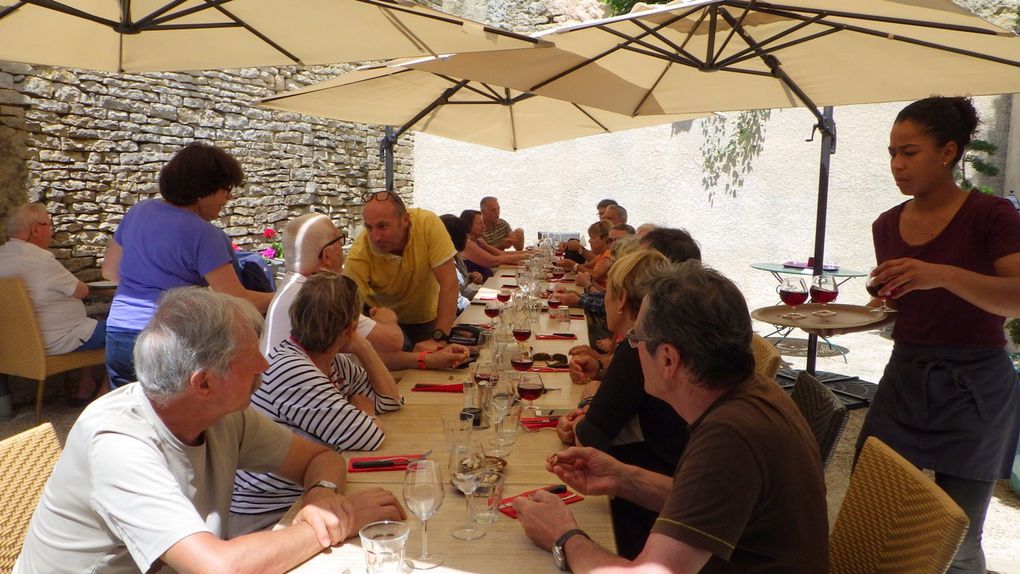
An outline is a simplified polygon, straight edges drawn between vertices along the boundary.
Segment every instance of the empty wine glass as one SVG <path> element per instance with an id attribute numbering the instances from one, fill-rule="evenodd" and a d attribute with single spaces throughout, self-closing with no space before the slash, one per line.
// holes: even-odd
<path id="1" fill-rule="evenodd" d="M 869 273 L 868 280 L 866 284 L 866 289 L 871 296 L 880 300 L 880 306 L 871 309 L 871 312 L 878 313 L 887 313 L 896 311 L 893 308 L 887 305 L 887 297 L 880 295 L 880 291 L 885 287 L 885 283 L 878 283 L 875 277 Z"/>
<path id="2" fill-rule="evenodd" d="M 495 385 L 484 407 L 496 433 L 496 437 L 488 442 L 494 448 L 490 449 L 489 454 L 500 457 L 508 456 L 510 452 L 506 447 L 514 441 L 507 442 L 499 432 L 508 410 L 516 399 L 516 395 L 511 390 L 509 386 L 504 383 Z"/>
<path id="3" fill-rule="evenodd" d="M 475 525 L 471 507 L 472 495 L 479 485 L 486 469 L 485 456 L 481 444 L 477 441 L 471 441 L 456 447 L 451 451 L 449 470 L 452 482 L 465 496 L 467 523 L 461 528 L 455 530 L 451 533 L 454 538 L 467 541 L 479 539 L 485 535 L 485 531 Z"/>
<path id="4" fill-rule="evenodd" d="M 812 315 L 823 317 L 836 315 L 837 313 L 824 307 L 836 299 L 838 294 L 838 286 L 834 277 L 830 275 L 818 275 L 813 277 L 810 292 L 812 303 L 818 303 L 822 305 L 823 309 L 812 312 Z"/>
<path id="5" fill-rule="evenodd" d="M 427 521 L 432 517 L 442 504 L 444 497 L 444 489 L 439 465 L 433 460 L 426 459 L 412 462 L 407 466 L 403 483 L 403 497 L 406 508 L 422 522 L 422 549 L 420 554 L 410 560 L 416 569 L 431 569 L 442 563 L 435 555 L 428 552 L 427 531 Z"/>
<path id="6" fill-rule="evenodd" d="M 779 317 L 794 320 L 803 318 L 806 316 L 796 312 L 796 307 L 806 302 L 808 297 L 808 290 L 802 278 L 784 278 L 781 283 L 777 288 L 781 301 L 785 304 L 791 307 L 791 312 L 785 313 Z"/>

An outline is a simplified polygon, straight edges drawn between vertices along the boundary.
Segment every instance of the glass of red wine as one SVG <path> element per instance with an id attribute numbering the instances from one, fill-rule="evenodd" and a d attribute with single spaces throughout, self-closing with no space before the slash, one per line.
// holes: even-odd
<path id="1" fill-rule="evenodd" d="M 531 324 L 529 320 L 525 319 L 513 324 L 512 333 L 515 340 L 524 348 L 526 342 L 530 339 L 532 332 Z"/>
<path id="2" fill-rule="evenodd" d="M 886 313 L 896 311 L 887 305 L 887 297 L 880 295 L 880 291 L 885 287 L 885 283 L 878 283 L 876 277 L 869 275 L 868 281 L 866 285 L 866 289 L 871 296 L 880 300 L 880 306 L 871 309 L 871 312 L 878 313 Z"/>
<path id="3" fill-rule="evenodd" d="M 512 292 L 510 288 L 501 288 L 499 292 L 497 293 L 496 297 L 499 302 L 504 303 L 508 302 L 511 298 Z"/>
<path id="4" fill-rule="evenodd" d="M 548 305 L 550 309 L 555 309 L 561 306 L 561 296 L 559 292 L 554 291 L 549 294 L 548 301 Z"/>
<path id="5" fill-rule="evenodd" d="M 822 274 L 813 277 L 810 289 L 811 302 L 821 304 L 823 309 L 812 312 L 812 315 L 824 317 L 836 315 L 837 313 L 824 307 L 829 303 L 835 300 L 838 295 L 838 287 L 835 277 Z"/>
<path id="6" fill-rule="evenodd" d="M 503 308 L 503 304 L 497 301 L 488 301 L 485 306 L 484 310 L 484 314 L 491 319 L 496 320 L 494 319 L 498 318 Z"/>
<path id="7" fill-rule="evenodd" d="M 528 402 L 526 409 L 535 412 L 533 401 L 541 397 L 545 393 L 545 388 L 541 376 L 537 373 L 522 373 L 517 383 L 517 395 Z"/>
<path id="8" fill-rule="evenodd" d="M 796 307 L 807 302 L 808 296 L 808 290 L 802 278 L 784 278 L 781 283 L 777 288 L 780 298 L 783 303 L 791 308 L 790 312 L 780 315 L 781 318 L 796 320 L 804 318 L 806 316 L 796 312 Z"/>
<path id="9" fill-rule="evenodd" d="M 511 356 L 510 364 L 515 371 L 522 372 L 527 372 L 533 365 L 534 359 L 530 349 L 525 346 L 520 346 Z"/>

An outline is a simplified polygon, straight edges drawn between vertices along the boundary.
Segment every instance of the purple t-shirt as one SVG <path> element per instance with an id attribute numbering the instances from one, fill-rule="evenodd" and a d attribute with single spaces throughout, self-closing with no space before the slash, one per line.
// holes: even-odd
<path id="1" fill-rule="evenodd" d="M 873 224 L 873 236 L 878 263 L 892 259 L 908 257 L 932 263 L 951 265 L 985 275 L 996 275 L 994 263 L 1000 258 L 1020 251 L 1020 219 L 1015 208 L 1007 200 L 972 191 L 952 219 L 937 236 L 924 244 L 912 246 L 903 241 L 899 228 L 905 202 L 883 213 Z M 892 338 L 899 343 L 944 346 L 1002 346 L 1005 342 L 1002 328 L 1005 318 L 986 312 L 943 288 L 910 292 L 896 300 L 897 316 Z"/>
<path id="2" fill-rule="evenodd" d="M 232 261 L 230 241 L 224 232 L 195 213 L 160 200 L 146 200 L 127 211 L 113 238 L 124 251 L 119 270 L 120 280 L 111 308 L 107 325 L 119 329 L 142 330 L 155 312 L 158 300 L 164 291 L 177 287 L 193 285 L 206 286 L 204 275 Z"/>

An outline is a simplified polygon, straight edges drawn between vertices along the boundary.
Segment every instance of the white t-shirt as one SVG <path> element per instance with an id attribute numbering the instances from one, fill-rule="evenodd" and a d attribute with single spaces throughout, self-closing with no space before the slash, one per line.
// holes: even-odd
<path id="1" fill-rule="evenodd" d="M 308 278 L 298 273 L 288 272 L 282 280 L 282 285 L 275 293 L 266 316 L 266 326 L 260 341 L 260 350 L 265 356 L 282 341 L 290 336 L 291 328 L 289 310 L 301 287 Z M 359 314 L 357 333 L 366 339 L 376 325 L 376 321 L 366 316 Z"/>
<path id="2" fill-rule="evenodd" d="M 59 263 L 51 252 L 35 245 L 12 237 L 0 247 L 0 277 L 21 277 L 24 281 L 38 321 L 47 354 L 61 354 L 73 351 L 92 336 L 98 321 L 87 317 L 85 307 L 81 300 L 73 296 L 78 284 L 78 279 Z"/>
<path id="3" fill-rule="evenodd" d="M 31 520 L 23 549 L 13 570 L 16 574 L 101 572 L 110 573 L 149 571 L 169 548 L 189 535 L 205 531 L 224 538 L 235 471 L 240 468 L 263 472 L 278 468 L 289 450 L 293 434 L 252 408 L 229 414 L 205 431 L 203 444 L 194 447 L 183 444 L 163 424 L 138 384 L 129 384 L 106 395 L 88 406 L 70 430 L 67 442 Z"/>

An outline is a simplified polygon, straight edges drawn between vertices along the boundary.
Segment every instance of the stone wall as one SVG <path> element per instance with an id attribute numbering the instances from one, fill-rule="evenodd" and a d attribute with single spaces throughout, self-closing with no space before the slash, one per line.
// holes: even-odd
<path id="1" fill-rule="evenodd" d="M 377 148 L 382 128 L 256 108 L 258 98 L 331 78 L 349 67 L 274 67 L 197 73 L 113 74 L 0 62 L 0 219 L 15 205 L 27 200 L 46 202 L 55 223 L 54 253 L 71 270 L 85 281 L 98 279 L 102 252 L 126 209 L 140 200 L 158 195 L 155 185 L 161 166 L 183 145 L 199 139 L 222 147 L 239 159 L 246 173 L 246 186 L 237 191 L 218 222 L 241 248 L 256 249 L 265 246 L 261 233 L 265 227 L 281 228 L 291 216 L 313 209 L 329 214 L 340 227 L 355 228 L 364 191 L 384 189 L 385 179 Z M 401 137 L 395 160 L 396 189 L 409 194 L 412 188 L 410 154 L 414 137 Z"/>

